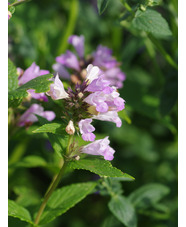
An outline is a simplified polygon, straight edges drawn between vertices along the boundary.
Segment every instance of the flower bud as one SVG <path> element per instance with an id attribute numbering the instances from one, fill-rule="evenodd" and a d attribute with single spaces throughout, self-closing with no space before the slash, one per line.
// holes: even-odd
<path id="1" fill-rule="evenodd" d="M 73 121 L 70 120 L 65 130 L 66 130 L 66 131 L 69 135 L 73 135 L 75 133 L 75 129 L 74 126 Z"/>
<path id="2" fill-rule="evenodd" d="M 9 10 L 8 12 L 8 18 L 9 20 L 12 16 L 12 14 Z"/>

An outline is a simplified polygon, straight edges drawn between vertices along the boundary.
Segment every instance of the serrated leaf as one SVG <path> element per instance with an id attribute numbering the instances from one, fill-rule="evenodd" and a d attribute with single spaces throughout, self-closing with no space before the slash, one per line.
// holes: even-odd
<path id="1" fill-rule="evenodd" d="M 46 208 L 41 217 L 39 224 L 45 224 L 51 221 L 56 218 L 56 217 L 61 215 L 71 208 L 73 207 L 79 202 L 84 199 L 87 195 L 91 193 L 95 187 L 97 183 L 95 182 L 88 182 L 86 183 L 81 183 L 69 185 L 55 191 L 54 192 L 48 201 Z"/>
<path id="2" fill-rule="evenodd" d="M 118 177 L 127 178 L 133 180 L 135 179 L 131 176 L 123 172 L 115 167 L 114 168 L 110 162 L 105 160 L 99 156 L 87 156 L 86 158 L 82 158 L 79 160 L 74 160 L 70 162 L 69 163 L 69 167 L 73 169 L 82 169 L 90 171 L 97 174 L 102 177 Z"/>
<path id="3" fill-rule="evenodd" d="M 168 187 L 161 184 L 157 184 L 153 183 L 155 184 L 150 184 L 143 186 L 132 193 L 131 193 L 129 197 L 128 197 L 132 204 L 137 208 L 141 208 L 146 209 L 156 203 L 166 195 L 168 194 L 170 190 L 169 189 Z"/>
<path id="4" fill-rule="evenodd" d="M 38 167 L 43 167 L 47 165 L 47 163 L 44 159 L 39 156 L 31 155 L 32 156 L 28 156 L 24 158 L 20 161 L 15 163 L 14 164 L 9 166 L 10 167 L 14 167 L 12 168 L 19 167 L 31 168 Z"/>
<path id="5" fill-rule="evenodd" d="M 130 227 L 136 227 L 137 225 L 137 219 L 134 207 L 133 206 L 128 199 L 120 195 L 116 195 L 118 196 L 111 197 L 111 199 L 108 205 L 110 210 L 118 220 L 124 224 L 125 226 Z"/>
<path id="6" fill-rule="evenodd" d="M 47 92 L 50 88 L 50 84 L 54 82 L 50 80 L 48 80 L 54 76 L 51 74 L 45 74 L 47 75 L 43 75 L 31 80 L 18 88 L 14 90 L 11 90 L 8 95 L 9 105 L 9 107 L 14 107 L 12 106 L 13 104 L 15 108 L 14 102 L 15 103 L 16 102 L 17 104 L 21 102 L 19 101 L 23 99 L 21 98 L 24 98 L 28 96 L 28 94 L 27 90 L 30 89 L 34 89 L 36 93 L 38 93 Z"/>
<path id="7" fill-rule="evenodd" d="M 33 133 L 50 133 L 58 135 L 67 136 L 67 134 L 65 130 L 65 126 L 59 123 L 48 123 L 50 124 L 45 124 L 33 131 Z"/>
<path id="8" fill-rule="evenodd" d="M 25 221 L 29 223 L 33 224 L 29 211 L 23 207 L 19 205 L 13 201 L 12 200 L 8 200 L 8 215 L 13 217 L 18 218 L 23 221 Z"/>
<path id="9" fill-rule="evenodd" d="M 151 9 L 146 9 L 146 11 L 142 11 L 138 9 L 136 12 L 134 19 L 132 21 L 132 25 L 137 29 L 145 31 L 151 33 L 156 36 L 161 37 L 167 37 L 172 35 L 172 33 L 167 22 L 161 15 L 161 14 Z"/>
<path id="10" fill-rule="evenodd" d="M 55 134 L 55 129 L 54 130 L 55 127 L 53 127 L 53 131 L 49 133 L 49 131 L 47 134 L 50 142 L 54 150 L 59 157 L 62 157 L 62 153 L 65 153 L 67 145 L 68 136 L 63 134 L 59 134 Z M 37 115 L 38 121 L 39 119 L 40 124 L 47 125 L 45 124 L 49 125 L 49 121 L 48 121 L 44 118 L 40 116 Z M 58 132 L 59 133 L 59 132 L 60 129 L 58 127 L 58 131 L 57 128 L 56 129 Z M 57 123 L 53 125 L 54 126 L 57 126 Z"/>
<path id="11" fill-rule="evenodd" d="M 17 70 L 15 66 L 11 60 L 9 58 L 8 60 L 8 91 L 10 91 L 16 89 L 18 86 L 18 79 Z"/>
<path id="12" fill-rule="evenodd" d="M 110 0 L 97 0 L 97 3 L 98 11 L 100 15 L 104 12 L 108 5 L 109 1 Z"/>

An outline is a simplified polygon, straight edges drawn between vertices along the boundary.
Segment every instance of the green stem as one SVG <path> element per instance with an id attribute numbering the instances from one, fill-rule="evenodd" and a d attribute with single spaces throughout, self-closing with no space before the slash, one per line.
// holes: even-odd
<path id="1" fill-rule="evenodd" d="M 66 50 L 68 43 L 67 45 L 67 41 L 70 35 L 73 33 L 77 19 L 78 11 L 78 0 L 71 0 L 69 16 L 68 24 L 67 25 L 65 34 L 63 34 L 61 39 L 60 40 L 60 44 L 62 45 L 59 45 L 57 53 L 58 55 L 62 53 Z"/>
<path id="2" fill-rule="evenodd" d="M 71 143 L 72 145 L 73 139 L 73 135 L 70 135 L 69 138 L 66 151 L 66 156 L 69 156 L 70 154 L 70 150 L 71 152 L 70 147 Z"/>
<path id="3" fill-rule="evenodd" d="M 31 1 L 29 0 L 21 0 L 16 2 L 15 2 L 9 5 L 10 6 L 16 6 L 25 2 Z"/>
<path id="4" fill-rule="evenodd" d="M 50 187 L 49 185 L 49 189 L 46 194 L 45 193 L 44 199 L 40 207 L 35 220 L 34 224 L 37 225 L 39 222 L 41 216 L 46 206 L 48 200 L 52 194 L 54 190 L 55 190 L 59 183 L 65 170 L 67 166 L 68 162 L 64 161 L 64 163 L 60 171 L 59 172 L 59 173 L 54 181 L 53 180 Z"/>
<path id="5" fill-rule="evenodd" d="M 58 185 L 67 166 L 68 164 L 68 156 L 69 156 L 71 151 L 70 148 L 71 145 L 73 141 L 73 135 L 70 135 L 69 138 L 66 151 L 66 155 L 67 157 L 63 159 L 63 161 L 59 164 L 61 164 L 61 168 L 57 176 L 54 176 L 54 177 L 44 196 L 43 202 L 42 203 L 37 214 L 34 224 L 37 225 L 39 222 L 41 216 L 46 206 L 48 200 Z"/>
<path id="6" fill-rule="evenodd" d="M 166 51 L 162 45 L 161 46 L 160 42 L 157 41 L 153 36 L 149 34 L 148 36 L 151 41 L 156 47 L 163 56 L 168 63 L 173 67 L 178 70 L 178 66 L 177 64 L 172 58 Z"/>

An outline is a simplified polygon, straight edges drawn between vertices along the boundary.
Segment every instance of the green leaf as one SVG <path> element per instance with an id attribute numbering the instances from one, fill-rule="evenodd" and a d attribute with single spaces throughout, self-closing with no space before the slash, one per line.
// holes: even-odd
<path id="1" fill-rule="evenodd" d="M 105 160 L 99 156 L 87 156 L 86 158 L 82 158 L 79 160 L 74 160 L 70 162 L 69 163 L 69 167 L 73 169 L 82 169 L 90 171 L 97 174 L 102 177 L 106 176 L 107 177 L 120 177 L 129 179 L 133 180 L 135 179 L 131 176 L 112 166 L 112 164 L 108 161 Z"/>
<path id="2" fill-rule="evenodd" d="M 142 11 L 138 9 L 136 12 L 134 19 L 132 21 L 132 25 L 137 29 L 145 31 L 151 33 L 156 36 L 159 37 L 167 37 L 172 35 L 172 33 L 167 22 L 161 15 L 161 14 L 151 9 L 146 9 L 146 11 Z"/>
<path id="3" fill-rule="evenodd" d="M 95 187 L 97 183 L 95 182 L 89 182 L 85 183 L 81 183 L 69 185 L 55 191 L 54 192 L 48 201 L 47 205 L 41 217 L 39 225 L 40 224 L 45 224 L 51 221 L 56 218 L 56 217 L 61 215 L 71 208 L 73 207 L 79 202 L 84 199 L 87 195 L 91 193 Z"/>
<path id="4" fill-rule="evenodd" d="M 104 12 L 108 5 L 109 1 L 110 0 L 97 0 L 97 3 L 98 11 L 100 15 Z"/>
<path id="5" fill-rule="evenodd" d="M 28 168 L 41 167 L 47 166 L 47 162 L 42 158 L 40 156 L 36 156 L 33 155 L 29 156 L 28 156 L 22 159 L 22 160 L 11 165 L 8 167 L 24 167 Z"/>
<path id="6" fill-rule="evenodd" d="M 9 58 L 8 60 L 8 91 L 10 91 L 16 89 L 18 86 L 18 77 L 17 70 L 15 66 L 11 60 Z"/>
<path id="7" fill-rule="evenodd" d="M 49 140 L 54 150 L 59 157 L 62 157 L 62 153 L 65 153 L 67 145 L 68 136 L 67 134 L 65 135 L 62 133 L 59 124 L 55 123 L 53 125 L 53 129 L 49 129 L 49 127 L 47 127 L 51 124 L 48 124 L 49 121 L 42 117 L 37 115 L 38 121 L 39 119 L 40 124 L 43 124 L 43 128 L 41 130 L 46 131 L 47 128 L 50 132 L 47 133 Z M 34 130 L 34 132 L 36 131 L 38 130 Z M 40 128 L 38 129 L 39 131 L 40 129 Z M 57 133 L 57 134 L 55 133 L 56 131 Z M 59 132 L 60 130 L 60 134 Z"/>
<path id="8" fill-rule="evenodd" d="M 9 107 L 14 107 L 20 103 L 22 99 L 28 96 L 28 94 L 27 90 L 30 89 L 34 89 L 36 93 L 38 93 L 47 92 L 50 88 L 50 84 L 54 82 L 48 80 L 54 76 L 51 74 L 45 74 L 47 75 L 43 75 L 31 80 L 18 88 L 10 91 L 8 95 L 9 105 Z"/>
<path id="9" fill-rule="evenodd" d="M 29 211 L 23 207 L 19 205 L 13 201 L 12 200 L 8 200 L 8 215 L 13 217 L 18 218 L 23 221 L 25 221 L 29 223 L 33 224 Z"/>
<path id="10" fill-rule="evenodd" d="M 50 124 L 45 124 L 33 131 L 33 133 L 50 133 L 58 135 L 67 136 L 67 134 L 65 130 L 65 126 L 61 125 L 63 124 L 57 123 L 48 123 Z"/>
<path id="11" fill-rule="evenodd" d="M 128 199 L 120 195 L 118 195 L 113 197 L 112 197 L 108 205 L 110 210 L 118 220 L 124 224 L 125 226 L 130 227 L 136 227 L 137 225 L 137 219 L 134 207 L 133 206 Z"/>
<path id="12" fill-rule="evenodd" d="M 13 188 L 13 189 L 15 193 L 18 197 L 16 199 L 16 203 L 22 206 L 27 207 L 33 205 L 39 204 L 41 199 L 41 198 L 38 192 L 29 186 L 30 187 L 26 186 L 28 187 L 22 186 L 17 186 Z"/>
<path id="13" fill-rule="evenodd" d="M 149 184 L 142 187 L 138 189 L 132 193 L 130 194 L 129 199 L 133 205 L 137 208 L 142 209 L 140 208 L 146 209 L 150 207 L 151 206 L 156 203 L 166 195 L 170 192 L 169 188 L 161 184 L 157 184 L 153 183 L 155 184 Z"/>

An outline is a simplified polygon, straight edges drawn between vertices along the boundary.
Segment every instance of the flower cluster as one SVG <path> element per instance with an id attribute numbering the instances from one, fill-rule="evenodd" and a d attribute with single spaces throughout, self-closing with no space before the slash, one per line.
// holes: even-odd
<path id="1" fill-rule="evenodd" d="M 121 127 L 122 123 L 118 115 L 118 111 L 121 111 L 125 107 L 124 105 L 125 101 L 120 97 L 118 92 L 115 86 L 111 86 L 111 82 L 105 79 L 104 75 L 97 66 L 89 64 L 86 70 L 86 75 L 84 81 L 80 84 L 76 84 L 74 91 L 70 88 L 66 91 L 61 80 L 59 78 L 58 73 L 53 80 L 54 83 L 50 85 L 50 91 L 46 93 L 54 100 L 63 99 L 65 103 L 65 107 L 68 112 L 67 118 L 69 118 L 69 123 L 66 130 L 70 134 L 75 132 L 75 126 L 79 129 L 77 129 L 82 135 L 83 140 L 88 141 L 94 141 L 96 136 L 92 133 L 96 130 L 91 124 L 94 119 L 105 121 L 110 121 L 115 123 L 117 127 Z M 105 159 L 109 160 L 113 159 L 114 150 L 108 145 L 110 143 L 107 136 L 104 140 L 98 140 L 86 146 L 82 150 L 82 152 L 91 154 L 96 155 L 103 155 Z"/>
<path id="2" fill-rule="evenodd" d="M 112 50 L 104 46 L 100 45 L 97 48 L 90 56 L 86 57 L 84 55 L 84 36 L 82 36 L 72 35 L 71 37 L 70 35 L 68 42 L 74 47 L 76 51 L 78 56 L 77 56 L 72 52 L 69 50 L 65 51 L 67 52 L 55 58 L 57 63 L 53 65 L 53 68 L 59 75 L 60 76 L 65 79 L 69 79 L 76 84 L 78 81 L 78 83 L 82 82 L 85 78 L 86 74 L 85 70 L 89 64 L 91 64 L 100 68 L 99 75 L 102 75 L 102 78 L 108 80 L 112 86 L 114 86 L 117 88 L 122 88 L 123 86 L 123 81 L 124 81 L 126 77 L 124 73 L 119 68 L 120 64 L 112 55 Z M 72 73 L 70 74 L 68 70 L 66 69 L 70 69 Z"/>
<path id="3" fill-rule="evenodd" d="M 94 155 L 101 155 L 107 160 L 112 160 L 115 151 L 109 145 L 110 142 L 107 136 L 103 139 L 97 140 L 95 134 L 94 135 L 95 128 L 92 124 L 93 120 L 109 121 L 115 123 L 117 127 L 121 127 L 122 122 L 117 113 L 125 108 L 125 101 L 121 98 L 117 89 L 122 87 L 125 79 L 125 74 L 119 69 L 119 64 L 112 55 L 112 51 L 106 47 L 99 45 L 94 53 L 92 53 L 91 57 L 85 58 L 84 53 L 84 37 L 74 35 L 69 38 L 68 42 L 75 47 L 78 57 L 71 51 L 67 50 L 66 53 L 61 55 L 56 58 L 57 63 L 53 65 L 53 68 L 56 72 L 55 76 L 51 79 L 53 82 L 50 86 L 50 90 L 46 93 L 35 93 L 33 89 L 28 89 L 29 97 L 31 98 L 47 102 L 48 100 L 46 95 L 50 96 L 53 100 L 63 100 L 65 109 L 64 113 L 68 124 L 66 127 L 66 131 L 69 135 L 73 135 L 76 132 L 81 135 L 84 141 L 91 141 L 92 143 L 82 147 L 78 152 Z M 55 117 L 54 111 L 45 111 L 41 105 L 37 104 L 32 104 L 28 110 L 20 117 L 18 124 L 20 126 L 28 126 L 37 120 L 36 114 L 45 118 L 49 121 L 52 121 Z M 20 68 L 17 68 L 19 85 L 20 86 L 37 77 L 43 75 L 48 74 L 49 70 L 42 70 L 34 63 L 24 71 Z M 59 77 L 66 79 L 70 79 L 72 86 L 65 90 L 64 86 Z"/>

